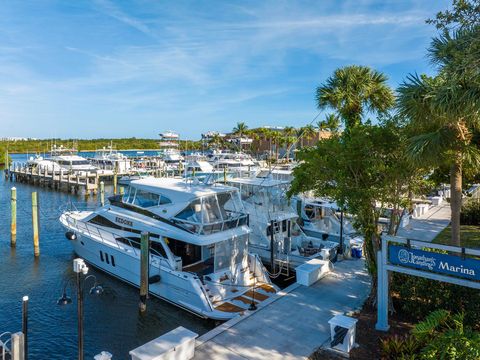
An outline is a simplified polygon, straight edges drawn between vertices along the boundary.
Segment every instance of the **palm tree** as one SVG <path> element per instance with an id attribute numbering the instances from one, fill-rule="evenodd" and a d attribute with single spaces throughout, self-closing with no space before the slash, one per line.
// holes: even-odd
<path id="1" fill-rule="evenodd" d="M 285 144 L 286 148 L 286 152 L 287 162 L 289 159 L 291 148 L 297 141 L 296 132 L 297 132 L 295 128 L 290 126 L 288 126 L 284 128 L 283 133 L 283 137 L 282 141 L 284 145 Z"/>
<path id="2" fill-rule="evenodd" d="M 297 136 L 300 138 L 301 144 L 302 149 L 304 145 L 304 139 L 310 140 L 311 139 L 317 134 L 317 132 L 315 128 L 312 124 L 309 124 L 299 129 Z"/>
<path id="3" fill-rule="evenodd" d="M 440 73 L 434 78 L 424 76 L 410 75 L 398 90 L 399 94 L 398 105 L 400 113 L 410 119 L 410 125 L 417 134 L 410 139 L 409 152 L 412 158 L 434 167 L 447 164 L 450 168 L 451 201 L 450 199 L 451 212 L 452 244 L 460 246 L 460 217 L 462 198 L 462 174 L 465 166 L 472 165 L 478 166 L 480 162 L 480 154 L 478 149 L 472 142 L 473 132 L 480 130 L 480 95 L 479 76 L 468 72 L 466 67 L 450 66 L 461 57 L 461 52 L 468 48 L 461 32 L 455 33 L 453 37 L 447 34 L 433 40 L 430 55 L 433 61 L 440 65 Z"/>
<path id="4" fill-rule="evenodd" d="M 394 105 L 394 94 L 387 84 L 387 77 L 382 73 L 367 67 L 354 65 L 337 69 L 332 76 L 328 78 L 326 82 L 318 87 L 316 93 L 317 104 L 319 109 L 332 108 L 336 110 L 343 121 L 347 130 L 353 126 L 360 124 L 364 111 L 373 112 L 385 112 Z"/>
<path id="5" fill-rule="evenodd" d="M 238 122 L 236 126 L 233 129 L 233 134 L 237 135 L 240 137 L 241 137 L 245 134 L 248 129 L 248 126 L 243 122 Z"/>
<path id="6" fill-rule="evenodd" d="M 324 120 L 322 120 L 317 123 L 319 131 L 329 131 L 335 133 L 339 132 L 340 124 L 340 120 L 338 116 L 334 114 L 327 114 Z"/>

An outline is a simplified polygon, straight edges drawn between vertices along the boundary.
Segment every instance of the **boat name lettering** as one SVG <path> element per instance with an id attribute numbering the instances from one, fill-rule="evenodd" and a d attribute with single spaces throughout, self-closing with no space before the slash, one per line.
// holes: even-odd
<path id="1" fill-rule="evenodd" d="M 133 226 L 133 222 L 129 220 L 124 219 L 119 217 L 116 217 L 115 220 L 116 222 L 130 226 Z"/>

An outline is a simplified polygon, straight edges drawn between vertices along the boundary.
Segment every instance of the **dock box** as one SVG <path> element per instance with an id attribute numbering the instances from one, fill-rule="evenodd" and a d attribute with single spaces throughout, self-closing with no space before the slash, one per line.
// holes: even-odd
<path id="1" fill-rule="evenodd" d="M 180 326 L 173 330 L 129 352 L 132 360 L 187 360 L 193 358 L 195 346 L 195 340 L 199 335 L 185 328 Z"/>
<path id="2" fill-rule="evenodd" d="M 331 263 L 329 260 L 311 259 L 305 263 L 296 267 L 296 282 L 302 285 L 309 286 L 325 276 L 329 272 L 331 271 Z"/>
<path id="3" fill-rule="evenodd" d="M 328 321 L 330 325 L 331 329 L 331 346 L 335 349 L 339 350 L 348 354 L 355 345 L 356 331 L 356 324 L 358 320 L 354 318 L 348 316 L 342 315 L 337 315 Z"/>

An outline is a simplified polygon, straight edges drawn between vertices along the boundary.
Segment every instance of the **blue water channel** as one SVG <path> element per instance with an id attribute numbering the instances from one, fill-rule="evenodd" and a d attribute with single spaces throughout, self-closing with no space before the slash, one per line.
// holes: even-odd
<path id="1" fill-rule="evenodd" d="M 29 360 L 60 359 L 75 359 L 77 352 L 77 319 L 74 281 L 75 277 L 71 267 L 75 255 L 58 220 L 62 206 L 70 202 L 80 203 L 86 202 L 90 205 L 96 205 L 99 200 L 95 197 L 86 198 L 37 186 L 6 181 L 2 172 L 0 183 L 0 333 L 21 331 L 21 305 L 24 294 L 29 296 Z M 90 267 L 90 271 L 106 289 L 100 297 L 88 295 L 88 289 L 94 284 L 89 282 L 86 287 L 84 313 L 85 339 L 85 359 L 91 359 L 103 350 L 108 351 L 114 355 L 113 359 L 128 359 L 128 351 L 179 326 L 183 326 L 202 335 L 213 327 L 215 323 L 197 317 L 155 298 L 149 298 L 146 313 L 140 314 L 138 310 L 139 293 L 137 289 Z M 34 190 L 38 192 L 40 208 L 40 257 L 34 260 L 33 249 L 31 211 L 31 194 Z M 15 249 L 10 248 L 10 189 L 13 185 L 17 187 L 17 244 Z M 56 301 L 61 296 L 64 285 L 74 302 L 66 306 L 57 306 Z M 26 155 L 13 155 L 13 161 L 21 161 L 26 159 Z"/>

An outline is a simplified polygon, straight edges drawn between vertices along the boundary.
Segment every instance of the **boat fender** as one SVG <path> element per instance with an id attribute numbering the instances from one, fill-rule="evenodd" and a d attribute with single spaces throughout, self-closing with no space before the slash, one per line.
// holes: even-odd
<path id="1" fill-rule="evenodd" d="M 160 275 L 154 275 L 150 277 L 149 276 L 148 283 L 151 284 L 152 284 L 160 282 L 160 278 L 161 279 Z"/>
<path id="2" fill-rule="evenodd" d="M 69 240 L 76 240 L 77 238 L 76 234 L 74 233 L 75 232 L 69 231 L 65 233 L 66 238 Z"/>

